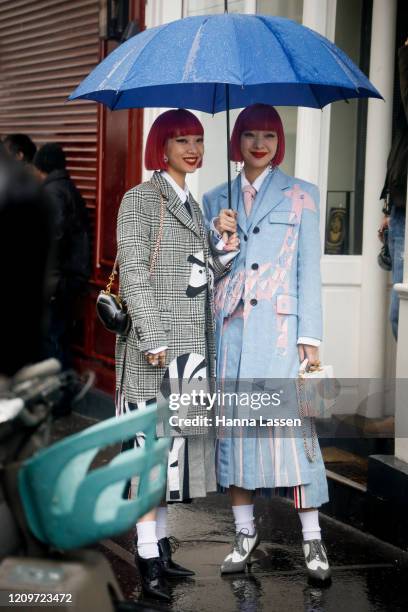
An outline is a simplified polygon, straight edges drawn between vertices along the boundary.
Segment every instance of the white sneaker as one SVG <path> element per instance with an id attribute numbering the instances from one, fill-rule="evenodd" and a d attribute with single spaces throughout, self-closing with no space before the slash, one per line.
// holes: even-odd
<path id="1" fill-rule="evenodd" d="M 260 541 L 258 533 L 255 531 L 254 535 L 250 536 L 242 530 L 236 534 L 232 550 L 224 560 L 221 566 L 221 574 L 242 572 L 244 571 L 252 553 L 258 545 Z"/>
<path id="2" fill-rule="evenodd" d="M 305 558 L 305 561 L 309 577 L 314 580 L 323 581 L 329 580 L 331 576 L 331 571 L 328 560 L 326 548 L 321 540 L 313 540 L 303 541 L 302 545 Z"/>

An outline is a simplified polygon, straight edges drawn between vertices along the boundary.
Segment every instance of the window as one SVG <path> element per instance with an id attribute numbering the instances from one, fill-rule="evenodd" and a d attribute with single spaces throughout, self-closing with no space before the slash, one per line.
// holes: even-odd
<path id="1" fill-rule="evenodd" d="M 327 202 L 325 244 L 325 254 L 335 254 L 358 255 L 362 253 L 365 147 L 367 101 L 354 99 L 347 102 L 337 102 L 332 105 L 331 114 Z M 367 75 L 368 69 L 371 14 L 371 2 L 364 0 L 344 0 L 337 4 L 335 42 Z"/>

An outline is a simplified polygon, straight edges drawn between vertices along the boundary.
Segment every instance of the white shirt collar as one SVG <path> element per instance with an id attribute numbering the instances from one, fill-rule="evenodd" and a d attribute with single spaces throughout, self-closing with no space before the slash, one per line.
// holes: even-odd
<path id="1" fill-rule="evenodd" d="M 267 167 L 255 180 L 252 184 L 256 191 L 258 193 L 265 179 L 268 175 L 270 171 L 270 167 Z M 250 184 L 248 180 L 245 175 L 244 171 L 242 171 L 241 174 L 241 189 L 245 186 Z"/>
<path id="2" fill-rule="evenodd" d="M 184 189 L 179 186 L 174 179 L 170 176 L 168 172 L 164 171 L 159 172 L 163 178 L 165 178 L 170 185 L 174 190 L 182 202 L 185 203 L 188 198 L 189 194 L 189 190 L 186 184 L 185 183 Z"/>

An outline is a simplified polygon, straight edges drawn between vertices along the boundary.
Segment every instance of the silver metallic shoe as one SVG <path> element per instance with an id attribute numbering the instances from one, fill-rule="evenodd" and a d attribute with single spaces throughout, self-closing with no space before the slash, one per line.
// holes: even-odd
<path id="1" fill-rule="evenodd" d="M 328 560 L 325 546 L 321 540 L 313 540 L 303 541 L 302 546 L 305 558 L 305 561 L 309 578 L 313 580 L 323 582 L 329 580 L 331 577 L 331 571 Z"/>
<path id="2" fill-rule="evenodd" d="M 254 535 L 250 536 L 243 530 L 236 534 L 232 550 L 224 560 L 221 566 L 221 574 L 236 573 L 245 571 L 246 566 L 250 559 L 251 555 L 258 545 L 260 541 L 257 531 L 255 531 Z"/>

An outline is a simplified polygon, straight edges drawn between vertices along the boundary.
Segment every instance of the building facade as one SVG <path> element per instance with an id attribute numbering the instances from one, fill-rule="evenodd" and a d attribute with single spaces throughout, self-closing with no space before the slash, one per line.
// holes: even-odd
<path id="1" fill-rule="evenodd" d="M 321 110 L 290 107 L 278 107 L 284 123 L 287 148 L 282 170 L 320 186 L 324 334 L 322 361 L 333 365 L 336 377 L 348 382 L 344 401 L 336 403 L 337 417 L 355 412 L 365 417 L 378 418 L 394 413 L 394 404 L 388 400 L 388 387 L 396 377 L 408 379 L 408 264 L 405 252 L 405 280 L 398 288 L 401 297 L 399 343 L 394 343 L 387 315 L 391 277 L 376 265 L 380 244 L 376 234 L 382 218 L 379 196 L 383 185 L 397 99 L 396 52 L 407 36 L 407 4 L 402 0 L 229 0 L 229 12 L 255 13 L 287 17 L 316 30 L 340 46 L 360 66 L 385 98 L 381 100 L 338 102 Z M 67 153 L 68 169 L 85 198 L 92 219 L 93 271 L 80 322 L 73 339 L 78 369 L 93 369 L 97 375 L 97 388 L 112 397 L 114 386 L 114 337 L 104 329 L 95 316 L 95 298 L 108 279 L 116 253 L 116 216 L 124 191 L 150 176 L 142 168 L 143 147 L 152 122 L 163 109 L 112 111 L 88 101 L 65 102 L 68 96 L 97 63 L 130 34 L 183 17 L 224 11 L 224 0 L 14 0 L 0 0 L 0 138 L 15 132 L 28 133 L 39 147 L 46 142 L 60 142 Z M 399 526 L 408 509 L 403 493 L 408 485 L 408 414 L 405 395 L 397 390 L 395 422 L 395 455 L 367 459 L 368 475 L 364 485 L 348 484 L 373 501 L 372 525 L 366 528 L 377 534 L 376 510 L 380 501 L 387 507 L 387 524 Z M 211 116 L 197 112 L 204 125 L 206 154 L 203 169 L 189 178 L 189 187 L 198 200 L 209 189 L 227 179 L 225 114 Z M 336 499 L 335 482 L 341 487 L 342 482 L 328 470 L 332 498 Z M 386 536 L 393 543 L 402 543 L 399 534 Z M 331 513 L 346 521 L 350 518 L 336 513 L 335 502 Z M 382 483 L 393 481 L 397 486 L 381 489 Z M 370 388 L 370 401 L 359 401 L 367 395 L 367 380 Z M 343 506 L 347 493 L 339 489 Z M 401 491 L 401 501 L 395 497 L 395 491 Z M 232 122 L 239 111 L 232 111 Z M 109 399 L 108 414 L 113 410 Z M 132 22 L 131 32 L 125 27 Z"/>
<path id="2" fill-rule="evenodd" d="M 83 305 L 81 319 L 78 323 L 73 341 L 78 369 L 93 369 L 97 375 L 97 387 L 111 394 L 114 386 L 114 337 L 104 329 L 95 316 L 95 300 L 98 292 L 106 285 L 116 254 L 116 215 L 123 193 L 141 180 L 141 166 L 143 110 L 111 112 L 96 104 L 86 101 L 67 102 L 67 98 L 90 70 L 120 43 L 129 20 L 140 30 L 144 28 L 145 0 L 46 0 L 18 0 L 14 2 L 0 0 L 0 55 L 1 67 L 0 90 L 0 139 L 11 133 L 27 133 L 38 147 L 47 142 L 59 142 L 65 150 L 70 174 L 85 198 L 92 224 L 93 268 L 89 291 Z"/>

